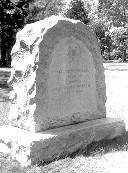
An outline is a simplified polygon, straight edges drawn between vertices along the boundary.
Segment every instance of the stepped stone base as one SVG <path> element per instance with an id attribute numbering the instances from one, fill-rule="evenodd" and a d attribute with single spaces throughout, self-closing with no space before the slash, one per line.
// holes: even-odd
<path id="1" fill-rule="evenodd" d="M 17 128 L 18 127 L 6 126 L 1 126 L 0 129 L 0 152 L 7 153 L 9 153 L 15 158 L 23 165 L 35 164 L 38 163 L 46 161 L 50 161 L 62 155 L 62 154 L 66 155 L 66 154 L 74 152 L 78 149 L 82 147 L 86 147 L 89 144 L 94 141 L 98 141 L 102 139 L 111 139 L 121 135 L 125 132 L 125 125 L 123 120 L 116 119 L 110 118 L 101 118 L 103 119 L 99 119 L 68 126 L 58 128 L 41 132 L 37 133 L 31 132 Z"/>

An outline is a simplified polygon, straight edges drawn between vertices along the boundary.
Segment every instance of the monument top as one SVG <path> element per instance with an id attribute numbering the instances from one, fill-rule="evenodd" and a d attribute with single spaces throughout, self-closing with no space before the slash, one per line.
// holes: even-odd
<path id="1" fill-rule="evenodd" d="M 69 22 L 76 24 L 77 23 L 82 23 L 78 20 L 75 20 L 67 18 L 66 18 L 59 16 L 54 16 L 54 15 L 48 18 L 43 19 L 45 20 L 40 20 L 36 22 L 30 24 L 26 24 L 24 28 L 17 33 L 16 38 L 16 43 L 21 42 L 21 38 L 22 36 L 22 41 L 26 43 L 26 45 L 30 46 L 31 45 L 35 42 L 35 39 L 40 38 L 38 41 L 39 43 L 43 38 L 43 36 L 45 32 L 48 32 L 46 31 L 56 25 L 59 21 L 66 21 L 66 23 Z M 16 46 L 13 46 L 11 54 L 12 53 L 13 53 L 17 51 L 20 45 L 16 44 L 14 45 Z"/>
<path id="2" fill-rule="evenodd" d="M 40 43 L 43 39 L 43 37 L 48 31 L 48 30 L 59 24 L 64 26 L 63 31 L 64 33 L 64 27 L 66 30 L 66 26 L 73 24 L 72 25 L 74 26 L 71 26 L 80 31 L 84 33 L 87 29 L 90 33 L 90 37 L 92 36 L 94 42 L 94 37 L 96 42 L 98 40 L 95 38 L 95 34 L 91 31 L 90 27 L 89 27 L 78 20 L 71 19 L 62 17 L 63 16 L 56 16 L 54 15 L 48 18 L 43 19 L 45 20 L 40 20 L 36 22 L 30 24 L 26 24 L 24 28 L 17 33 L 16 38 L 16 44 L 13 46 L 11 54 L 18 51 L 20 46 L 21 41 L 22 42 L 26 44 L 29 48 L 29 46 L 34 44 L 34 47 L 36 42 L 39 46 L 39 41 Z"/>

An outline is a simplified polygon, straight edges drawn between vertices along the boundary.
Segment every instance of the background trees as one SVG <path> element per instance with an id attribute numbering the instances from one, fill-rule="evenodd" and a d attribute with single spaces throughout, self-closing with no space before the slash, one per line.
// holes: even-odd
<path id="1" fill-rule="evenodd" d="M 101 51 L 104 59 L 122 59 L 122 61 L 126 61 L 126 59 L 128 56 L 127 52 L 128 48 L 128 1 L 126 0 L 99 0 L 99 3 L 97 7 L 97 20 L 96 20 L 92 22 L 94 26 L 95 26 L 98 28 L 101 23 L 102 23 L 105 33 L 105 37 L 101 39 L 100 38 Z M 106 40 L 106 44 L 105 45 L 103 44 L 104 40 Z M 96 24 L 94 23 L 98 23 L 98 25 L 94 25 Z"/>
<path id="2" fill-rule="evenodd" d="M 87 24 L 89 21 L 88 13 L 89 13 L 87 8 L 85 8 L 84 3 L 83 1 L 79 0 L 74 0 L 73 2 L 72 0 L 69 6 L 69 8 L 66 13 L 65 16 L 68 18 L 79 20 L 85 24 Z"/>
<path id="3" fill-rule="evenodd" d="M 96 0 L 98 1 L 90 0 L 32 0 L 1 0 L 0 7 L 1 22 L 0 29 L 0 39 L 1 53 L 0 66 L 10 66 L 11 62 L 11 58 L 10 53 L 13 46 L 15 42 L 15 38 L 17 31 L 23 28 L 25 24 L 30 23 L 43 19 L 48 16 L 60 14 L 70 18 L 82 21 L 85 24 L 90 25 L 96 34 L 97 38 L 98 38 L 101 50 L 101 55 L 102 53 L 104 59 L 117 59 L 120 57 L 125 62 L 127 57 L 128 43 L 128 0 Z"/>
<path id="4" fill-rule="evenodd" d="M 1 0 L 0 6 L 1 24 L 0 32 L 1 44 L 1 53 L 0 66 L 6 67 L 4 66 L 10 66 L 11 62 L 11 55 L 10 57 L 11 50 L 15 42 L 16 33 L 21 29 L 23 28 L 25 24 L 30 23 L 37 21 L 54 14 L 58 14 L 62 9 L 64 4 L 63 0 L 38 0 Z"/>
<path id="5" fill-rule="evenodd" d="M 122 60 L 125 61 L 126 61 L 127 56 L 128 44 L 128 28 L 126 27 L 112 27 L 109 31 L 109 33 L 113 41 L 114 48 L 112 53 L 115 54 L 115 58 L 119 59 L 117 58 L 122 57 Z"/>
<path id="6" fill-rule="evenodd" d="M 104 18 L 106 18 L 106 20 L 110 20 L 108 21 L 112 23 L 110 24 L 116 27 L 125 26 L 128 21 L 127 22 L 128 16 L 128 1 L 126 0 L 99 0 L 98 13 L 99 11 L 99 17 Z"/>
<path id="7" fill-rule="evenodd" d="M 12 47 L 13 46 L 15 42 L 15 38 L 16 34 L 19 29 L 23 28 L 25 22 L 25 18 L 29 13 L 28 6 L 29 8 L 29 3 L 33 1 L 32 0 L 26 1 L 28 0 L 2 0 L 0 5 L 1 21 L 1 28 L 0 32 L 1 42 L 1 66 L 10 66 L 11 58 L 10 54 Z"/>

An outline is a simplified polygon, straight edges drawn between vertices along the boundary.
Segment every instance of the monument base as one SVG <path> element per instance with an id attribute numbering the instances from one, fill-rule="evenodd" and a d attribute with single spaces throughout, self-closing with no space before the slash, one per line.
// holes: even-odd
<path id="1" fill-rule="evenodd" d="M 94 141 L 98 141 L 102 139 L 111 139 L 121 135 L 125 132 L 125 124 L 123 120 L 116 119 L 110 118 L 101 118 L 103 119 L 99 119 L 68 126 L 63 127 L 45 131 L 39 133 L 35 133 L 20 129 L 16 127 L 8 126 L 1 126 L 0 129 L 0 152 L 5 153 L 10 153 L 12 157 L 16 159 L 23 165 L 35 164 L 38 163 L 46 161 L 50 161 L 61 156 L 62 154 L 65 155 L 74 152 L 80 148 L 83 147 L 85 148 L 87 145 Z"/>

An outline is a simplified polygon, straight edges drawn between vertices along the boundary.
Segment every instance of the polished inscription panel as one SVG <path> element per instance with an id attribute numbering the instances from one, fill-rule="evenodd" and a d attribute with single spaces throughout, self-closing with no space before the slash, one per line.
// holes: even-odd
<path id="1" fill-rule="evenodd" d="M 89 50 L 88 50 L 83 42 L 73 37 L 69 37 L 61 40 L 60 41 L 55 47 L 53 53 L 51 54 L 52 58 L 52 62 L 51 62 L 49 71 L 48 88 L 48 115 L 63 117 L 64 116 L 69 116 L 75 113 L 77 113 L 88 114 L 86 113 L 92 114 L 97 112 L 96 88 L 95 72 L 95 68 L 93 63 L 93 59 L 91 54 Z"/>

